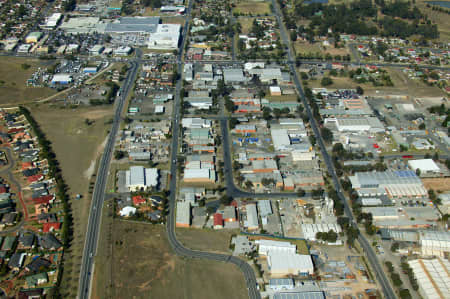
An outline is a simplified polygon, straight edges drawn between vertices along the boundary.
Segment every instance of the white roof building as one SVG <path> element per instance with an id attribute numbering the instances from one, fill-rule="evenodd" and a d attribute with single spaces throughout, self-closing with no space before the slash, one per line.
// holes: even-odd
<path id="1" fill-rule="evenodd" d="M 438 256 L 442 257 L 447 256 L 450 252 L 450 232 L 446 231 L 424 231 L 420 233 L 420 240 L 422 255 L 427 256 Z"/>
<path id="2" fill-rule="evenodd" d="M 190 202 L 186 201 L 179 201 L 177 202 L 176 211 L 176 226 L 179 227 L 189 227 L 190 225 L 191 212 L 190 209 Z"/>
<path id="3" fill-rule="evenodd" d="M 72 76 L 69 74 L 55 74 L 52 79 L 51 83 L 54 84 L 67 84 L 71 82 L 72 82 Z"/>
<path id="4" fill-rule="evenodd" d="M 127 188 L 131 191 L 135 191 L 146 190 L 150 188 L 158 186 L 158 178 L 159 176 L 157 168 L 145 168 L 142 166 L 133 166 L 129 168 L 131 169 L 126 171 L 126 184 Z"/>
<path id="5" fill-rule="evenodd" d="M 312 275 L 314 272 L 314 266 L 310 255 L 304 255 L 281 252 L 282 251 L 271 251 L 268 256 L 268 265 L 272 276 L 298 275 Z"/>
<path id="6" fill-rule="evenodd" d="M 119 211 L 120 216 L 124 217 L 128 217 L 135 214 L 136 213 L 136 209 L 135 207 L 127 206 L 123 208 Z"/>
<path id="7" fill-rule="evenodd" d="M 62 14 L 60 13 L 53 13 L 46 21 L 46 23 L 41 27 L 48 29 L 52 29 L 56 27 L 62 16 Z"/>
<path id="8" fill-rule="evenodd" d="M 419 286 L 419 292 L 424 299 L 443 299 L 450 298 L 450 262 L 444 259 L 438 258 L 430 260 L 424 260 L 420 259 L 407 262 L 413 270 L 415 278 L 416 278 Z"/>
<path id="9" fill-rule="evenodd" d="M 439 167 L 433 160 L 434 159 L 420 159 L 418 160 L 410 160 L 409 159 L 408 164 L 411 169 L 415 171 L 420 168 L 421 173 L 435 173 L 440 172 L 440 168 Z"/>
<path id="10" fill-rule="evenodd" d="M 319 224 L 321 223 L 317 224 L 302 224 L 301 227 L 303 233 L 303 237 L 307 240 L 316 241 L 316 234 L 319 232 L 328 232 L 331 230 L 337 233 L 338 234 L 342 231 L 340 225 L 339 225 L 332 223 L 325 223 Z"/>
<path id="11" fill-rule="evenodd" d="M 212 123 L 211 120 L 204 119 L 200 118 L 183 118 L 182 121 L 182 126 L 185 128 L 210 128 Z"/>
<path id="12" fill-rule="evenodd" d="M 148 42 L 148 49 L 177 49 L 178 47 L 181 26 L 178 24 L 159 24 L 157 27 L 156 32 L 150 34 Z"/>
<path id="13" fill-rule="evenodd" d="M 271 240 L 267 240 L 261 239 L 263 240 L 256 240 L 255 243 L 260 246 L 259 247 L 258 252 L 260 255 L 268 255 L 272 252 L 277 251 L 287 254 L 295 254 L 296 252 L 296 245 L 292 244 L 289 242 L 277 241 Z"/>

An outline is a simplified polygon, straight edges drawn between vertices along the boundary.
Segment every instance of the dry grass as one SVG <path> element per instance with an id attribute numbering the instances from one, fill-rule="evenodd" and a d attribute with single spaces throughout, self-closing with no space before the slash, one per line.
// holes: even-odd
<path id="1" fill-rule="evenodd" d="M 253 21 L 254 19 L 252 18 L 244 17 L 240 17 L 239 16 L 238 21 L 241 25 L 242 29 L 241 27 L 242 34 L 249 34 L 252 27 Z"/>
<path id="2" fill-rule="evenodd" d="M 231 239 L 232 235 L 236 235 L 240 232 L 237 230 L 217 230 L 205 229 L 183 228 L 176 228 L 177 239 L 187 247 L 196 250 L 216 252 L 225 253 L 230 253 L 229 246 Z"/>
<path id="3" fill-rule="evenodd" d="M 450 191 L 450 178 L 423 178 L 422 181 L 427 190 L 432 189 L 436 191 Z"/>
<path id="4" fill-rule="evenodd" d="M 116 220 L 110 225 L 111 239 L 108 244 L 108 231 L 103 231 L 100 250 L 97 258 L 93 294 L 93 298 L 213 298 L 247 298 L 247 292 L 244 277 L 237 268 L 230 264 L 218 263 L 194 259 L 184 259 L 174 255 L 167 241 L 164 226 L 137 223 L 120 220 Z"/>
<path id="5" fill-rule="evenodd" d="M 427 8 L 426 5 L 428 0 L 419 0 L 416 4 L 421 11 L 427 15 L 429 20 L 438 25 L 438 29 L 440 34 L 439 40 L 447 44 L 450 38 L 450 28 L 449 15 L 446 13 L 441 12 L 437 11 L 433 11 L 432 8 Z M 448 7 L 447 10 L 449 10 Z"/>
<path id="6" fill-rule="evenodd" d="M 92 108 L 64 109 L 53 107 L 47 104 L 31 105 L 30 110 L 44 132 L 52 143 L 52 147 L 60 164 L 64 178 L 69 187 L 69 193 L 73 199 L 78 193 L 83 195 L 83 199 L 71 201 L 74 220 L 74 239 L 71 247 L 65 255 L 66 264 L 62 280 L 62 289 L 68 292 L 65 297 L 74 298 L 76 294 L 79 275 L 80 264 L 85 235 L 90 203 L 89 182 L 91 175 L 95 170 L 95 161 L 102 150 L 102 144 L 106 138 L 106 133 L 111 125 L 106 122 L 112 118 L 112 105 L 100 108 Z M 85 124 L 85 118 L 95 122 L 90 125 Z"/>
<path id="7" fill-rule="evenodd" d="M 244 0 L 237 3 L 235 8 L 233 9 L 233 13 L 247 14 L 252 15 L 261 15 L 270 14 L 271 12 L 270 7 L 270 3 L 261 1 Z"/>
<path id="8" fill-rule="evenodd" d="M 30 87 L 26 86 L 26 82 L 37 69 L 38 67 L 45 68 L 54 63 L 54 61 L 44 61 L 36 59 L 13 57 L 0 57 L 0 104 L 5 105 L 16 105 L 38 99 L 44 98 L 56 93 L 56 90 L 45 87 Z M 21 65 L 26 64 L 30 66 L 28 69 L 23 69 Z"/>

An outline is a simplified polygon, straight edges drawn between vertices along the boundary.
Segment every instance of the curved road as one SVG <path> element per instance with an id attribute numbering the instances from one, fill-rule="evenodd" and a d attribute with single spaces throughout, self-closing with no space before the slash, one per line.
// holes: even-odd
<path id="1" fill-rule="evenodd" d="M 18 193 L 17 195 L 22 192 L 21 185 L 15 178 L 12 173 L 11 170 L 15 167 L 16 163 L 15 159 L 14 159 L 10 148 L 8 147 L 1 147 L 0 150 L 1 151 L 5 152 L 8 160 L 8 166 L 0 171 L 0 175 L 7 175 L 8 177 L 8 181 L 12 184 L 16 185 L 16 188 Z M 25 221 L 25 217 L 26 207 L 23 202 L 19 197 L 19 200 L 22 206 L 23 211 L 23 215 L 20 222 L 14 227 L 7 229 L 1 230 L 0 234 L 6 234 L 15 232 L 19 231 L 22 227 Z"/>
<path id="2" fill-rule="evenodd" d="M 85 243 L 82 259 L 78 296 L 81 299 L 90 297 L 90 287 L 92 280 L 91 272 L 93 267 L 96 252 L 101 221 L 101 210 L 104 202 L 106 185 L 109 167 L 116 137 L 120 123 L 122 111 L 126 98 L 130 91 L 137 73 L 139 65 L 142 61 L 138 52 L 138 57 L 135 61 L 131 62 L 132 65 L 122 89 L 122 95 L 118 101 L 112 127 L 99 167 L 91 204 Z M 247 285 L 249 296 L 252 299 L 261 299 L 260 294 L 257 288 L 256 278 L 252 268 L 249 264 L 242 260 L 233 256 L 213 253 L 196 251 L 186 248 L 177 240 L 175 232 L 175 220 L 177 176 L 177 158 L 178 144 L 180 136 L 180 93 L 182 86 L 181 76 L 177 81 L 176 88 L 176 95 L 174 105 L 173 134 L 171 157 L 172 161 L 171 168 L 172 177 L 170 181 L 169 213 L 167 221 L 167 229 L 168 241 L 173 248 L 176 254 L 191 258 L 203 258 L 216 261 L 228 262 L 237 265 L 244 275 Z M 182 75 L 182 68 L 184 48 L 190 20 L 190 14 L 192 7 L 192 0 L 188 5 L 186 22 L 181 36 L 182 40 L 179 53 L 177 58 L 178 74 Z"/>

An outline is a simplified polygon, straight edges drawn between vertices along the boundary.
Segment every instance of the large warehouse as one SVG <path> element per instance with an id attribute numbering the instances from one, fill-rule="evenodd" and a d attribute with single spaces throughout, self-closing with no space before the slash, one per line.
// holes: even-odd
<path id="1" fill-rule="evenodd" d="M 349 177 L 353 188 L 358 191 L 359 195 L 363 196 L 366 194 L 371 194 L 370 190 L 384 189 L 389 197 L 394 198 L 426 198 L 428 194 L 422 182 L 414 171 L 387 171 L 383 172 L 359 172 L 354 175 Z"/>
<path id="2" fill-rule="evenodd" d="M 378 118 L 374 117 L 368 117 L 362 118 L 325 118 L 325 125 L 330 124 L 335 124 L 338 131 L 343 132 L 345 131 L 352 132 L 370 131 L 371 132 L 382 132 L 385 130 L 383 125 Z"/>
<path id="3" fill-rule="evenodd" d="M 277 250 L 269 252 L 267 259 L 270 272 L 273 277 L 279 277 L 289 275 L 312 275 L 314 272 L 314 266 L 310 255 L 306 255 L 287 253 L 286 253 Z"/>
<path id="4" fill-rule="evenodd" d="M 429 260 L 421 259 L 409 261 L 408 263 L 413 270 L 416 279 L 419 286 L 419 292 L 424 299 L 445 299 L 450 298 L 450 261 L 443 259 L 437 258 Z"/>
<path id="5" fill-rule="evenodd" d="M 181 30 L 181 26 L 178 24 L 159 24 L 154 32 L 151 33 L 148 42 L 148 49 L 177 49 L 178 47 L 180 34 Z"/>
<path id="6" fill-rule="evenodd" d="M 158 173 L 158 169 L 154 168 L 145 168 L 142 166 L 133 166 L 129 168 L 131 169 L 126 171 L 126 186 L 131 192 L 136 191 L 147 190 L 158 185 L 158 179 L 159 175 Z"/>
<path id="7" fill-rule="evenodd" d="M 444 257 L 448 258 L 450 251 L 450 232 L 445 231 L 424 231 L 420 233 L 420 239 L 421 249 L 422 255 L 427 256 L 435 256 Z"/>
<path id="8" fill-rule="evenodd" d="M 160 17 L 122 17 L 116 22 L 111 23 L 107 24 L 105 29 L 105 33 L 116 34 L 123 34 L 136 33 L 147 34 L 156 32 L 160 21 Z"/>

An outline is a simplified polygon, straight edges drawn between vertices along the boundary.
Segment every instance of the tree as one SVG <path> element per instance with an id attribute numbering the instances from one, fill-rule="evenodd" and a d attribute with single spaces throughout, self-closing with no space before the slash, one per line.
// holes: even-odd
<path id="1" fill-rule="evenodd" d="M 397 252 L 399 248 L 399 244 L 398 242 L 394 242 L 391 247 L 390 250 L 393 252 Z"/>
<path id="2" fill-rule="evenodd" d="M 125 153 L 123 151 L 117 150 L 114 153 L 114 158 L 117 160 L 119 160 L 125 157 Z"/>
<path id="3" fill-rule="evenodd" d="M 332 152 L 337 154 L 338 156 L 343 155 L 341 154 L 345 152 L 345 150 L 343 146 L 342 143 L 336 143 L 333 145 Z"/>
<path id="4" fill-rule="evenodd" d="M 297 190 L 297 196 L 301 197 L 305 196 L 306 193 L 305 190 L 304 190 L 300 188 Z"/>
<path id="5" fill-rule="evenodd" d="M 230 204 L 233 200 L 234 199 L 230 196 L 224 195 L 220 198 L 221 205 L 222 204 L 226 206 Z"/>
<path id="6" fill-rule="evenodd" d="M 333 134 L 331 130 L 325 127 L 324 127 L 320 129 L 320 132 L 322 137 L 325 142 L 330 143 L 333 141 Z"/>
<path id="7" fill-rule="evenodd" d="M 426 126 L 425 123 L 422 123 L 417 127 L 421 130 L 425 130 Z"/>
<path id="8" fill-rule="evenodd" d="M 333 80 L 329 77 L 323 77 L 321 81 L 321 85 L 324 86 L 328 86 L 333 84 Z"/>
<path id="9" fill-rule="evenodd" d="M 356 90 L 359 95 L 363 95 L 364 93 L 364 91 L 362 87 L 361 86 L 357 86 L 356 89 Z"/>
<path id="10" fill-rule="evenodd" d="M 334 230 L 329 230 L 326 237 L 327 237 L 326 240 L 327 241 L 330 243 L 335 243 L 337 240 L 338 235 L 337 234 Z"/>

